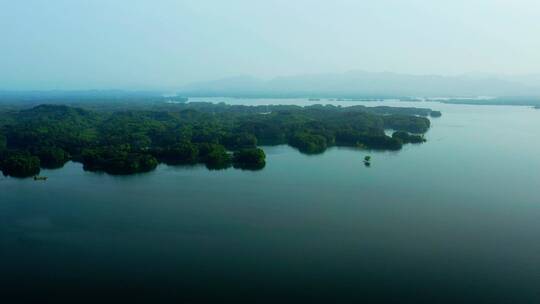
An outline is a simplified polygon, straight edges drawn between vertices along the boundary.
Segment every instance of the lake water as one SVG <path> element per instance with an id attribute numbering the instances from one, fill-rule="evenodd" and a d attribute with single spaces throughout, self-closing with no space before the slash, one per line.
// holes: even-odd
<path id="1" fill-rule="evenodd" d="M 14 299 L 3 303 L 16 303 L 28 300 L 58 299 L 73 296 L 76 302 L 108 296 L 150 302 L 171 298 L 189 303 L 238 301 L 279 303 L 305 301 L 339 303 L 540 303 L 540 111 L 525 107 L 448 105 L 436 103 L 410 103 L 388 101 L 356 104 L 429 107 L 443 112 L 443 117 L 434 119 L 425 144 L 407 146 L 400 152 L 370 152 L 373 166 L 365 168 L 362 161 L 367 151 L 333 148 L 321 155 L 306 156 L 287 146 L 266 147 L 267 167 L 257 172 L 235 170 L 209 171 L 202 167 L 170 167 L 162 165 L 152 173 L 123 177 L 84 172 L 80 164 L 68 163 L 63 169 L 41 172 L 50 178 L 46 182 L 0 177 L 0 298 Z M 256 100 L 226 100 L 232 103 L 262 103 Z M 280 103 L 284 100 L 267 100 L 263 103 Z M 306 104 L 301 100 L 292 100 L 287 103 Z"/>

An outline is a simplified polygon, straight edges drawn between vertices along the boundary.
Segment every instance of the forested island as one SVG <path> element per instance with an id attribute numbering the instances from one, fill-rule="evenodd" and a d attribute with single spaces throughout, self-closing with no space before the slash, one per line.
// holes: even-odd
<path id="1" fill-rule="evenodd" d="M 287 144 L 306 154 L 321 153 L 331 146 L 347 146 L 367 149 L 400 150 L 404 144 L 424 142 L 423 134 L 430 128 L 430 121 L 426 116 L 440 116 L 440 112 L 419 108 L 408 108 L 317 105 L 305 107 L 284 105 L 266 106 L 240 106 L 206 103 L 166 104 L 152 109 L 105 107 L 82 108 L 64 105 L 41 105 L 26 109 L 5 109 L 0 111 L 0 168 L 5 176 L 26 177 L 37 175 L 41 168 L 60 168 L 69 160 L 82 163 L 85 170 L 105 172 L 111 174 L 131 174 L 151 171 L 160 163 L 171 165 L 184 165 L 203 164 L 210 169 L 222 169 L 231 167 L 248 170 L 259 170 L 265 167 L 265 153 L 259 146 Z M 391 137 L 385 134 L 385 129 L 396 130 Z"/>

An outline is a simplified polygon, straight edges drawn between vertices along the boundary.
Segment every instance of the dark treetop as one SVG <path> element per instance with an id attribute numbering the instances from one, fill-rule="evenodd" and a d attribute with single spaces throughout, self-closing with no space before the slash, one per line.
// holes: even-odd
<path id="1" fill-rule="evenodd" d="M 321 153 L 331 146 L 347 146 L 371 149 L 398 150 L 406 143 L 424 141 L 422 136 L 412 135 L 408 133 L 422 134 L 430 128 L 430 121 L 427 117 L 440 115 L 428 109 L 354 106 L 348 107 L 314 105 L 309 107 L 289 106 L 236 106 L 206 103 L 187 103 L 174 105 L 164 105 L 147 109 L 124 107 L 94 107 L 90 110 L 62 105 L 40 105 L 29 109 L 15 110 L 4 110 L 0 112 L 0 167 L 5 175 L 20 177 L 32 176 L 39 173 L 40 168 L 59 168 L 69 160 L 82 162 L 86 170 L 101 171 L 113 174 L 129 174 L 151 171 L 161 162 L 172 165 L 204 163 L 209 169 L 235 168 L 255 170 L 265 167 L 265 154 L 257 145 L 289 144 L 303 153 Z M 384 129 L 399 130 L 392 137 L 385 135 Z"/>

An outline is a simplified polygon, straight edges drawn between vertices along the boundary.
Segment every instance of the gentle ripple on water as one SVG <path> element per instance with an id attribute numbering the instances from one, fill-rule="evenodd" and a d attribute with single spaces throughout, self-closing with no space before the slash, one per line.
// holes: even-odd
<path id="1" fill-rule="evenodd" d="M 251 172 L 238 170 L 210 171 L 198 166 L 189 168 L 160 166 L 153 173 L 122 177 L 84 172 L 80 164 L 68 163 L 63 169 L 43 172 L 50 179 L 44 183 L 0 177 L 0 282 L 12 295 L 24 288 L 41 297 L 92 291 L 94 295 L 106 293 L 138 295 L 138 299 L 155 299 L 160 296 L 188 300 L 220 300 L 238 297 L 274 301 L 284 299 L 337 301 L 347 299 L 387 302 L 441 302 L 537 303 L 540 274 L 540 244 L 537 240 L 540 229 L 540 200 L 537 190 L 540 183 L 540 111 L 524 107 L 451 105 L 432 102 L 358 102 L 354 104 L 428 107 L 443 112 L 442 118 L 434 119 L 425 144 L 407 146 L 400 152 L 370 152 L 373 158 L 371 169 L 363 166 L 364 152 L 352 149 L 333 148 L 321 155 L 306 156 L 287 146 L 266 147 L 267 165 L 263 171 Z M 233 103 L 270 102 L 244 99 Z M 31 297 L 31 293 L 17 293 L 20 298 Z M 306 101 L 293 100 L 297 105 Z M 284 100 L 269 100 L 280 104 Z"/>

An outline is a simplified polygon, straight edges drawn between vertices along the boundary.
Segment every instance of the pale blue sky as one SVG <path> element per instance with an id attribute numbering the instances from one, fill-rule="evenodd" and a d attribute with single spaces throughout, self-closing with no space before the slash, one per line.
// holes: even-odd
<path id="1" fill-rule="evenodd" d="M 175 88 L 188 82 L 240 75 L 251 75 L 266 78 L 283 75 L 336 72 L 358 69 L 370 71 L 389 71 L 418 74 L 456 74 L 472 72 L 523 74 L 540 72 L 540 0 L 268 0 L 144 0 L 0 0 L 0 89 L 72 89 L 113 88 L 136 89 Z"/>

